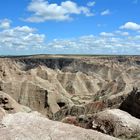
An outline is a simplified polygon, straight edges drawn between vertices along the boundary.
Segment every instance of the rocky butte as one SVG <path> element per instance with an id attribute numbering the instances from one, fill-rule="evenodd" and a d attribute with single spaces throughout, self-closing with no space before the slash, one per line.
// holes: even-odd
<path id="1" fill-rule="evenodd" d="M 64 55 L 36 55 L 34 56 L 21 56 L 1 57 L 0 60 L 0 140 L 7 140 L 59 140 L 114 140 L 121 139 L 140 140 L 140 60 L 140 56 L 108 56 Z"/>

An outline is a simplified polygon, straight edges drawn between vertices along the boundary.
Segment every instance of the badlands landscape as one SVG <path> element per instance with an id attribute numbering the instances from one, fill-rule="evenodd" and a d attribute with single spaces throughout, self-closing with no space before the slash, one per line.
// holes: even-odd
<path id="1" fill-rule="evenodd" d="M 140 88 L 140 56 L 108 56 L 64 55 L 36 55 L 32 56 L 14 56 L 8 57 L 4 56 L 0 58 L 0 140 L 75 140 L 114 140 L 121 139 L 140 140 Z"/>

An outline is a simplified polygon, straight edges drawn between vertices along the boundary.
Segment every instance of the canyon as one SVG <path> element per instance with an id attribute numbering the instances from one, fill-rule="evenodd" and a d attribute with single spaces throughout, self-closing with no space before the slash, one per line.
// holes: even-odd
<path id="1" fill-rule="evenodd" d="M 42 140 L 54 140 L 58 138 L 62 139 L 77 140 L 110 139 L 136 139 L 136 140 L 140 138 L 140 85 L 140 56 L 110 56 L 62 55 L 36 55 L 32 56 L 4 56 L 0 58 L 0 137 L 4 140 L 10 139 L 14 140 L 17 136 L 19 140 L 24 139 L 26 135 L 28 139 L 39 139 L 39 134 Z M 67 136 L 70 133 L 69 137 L 64 136 L 65 132 Z M 38 135 L 34 132 L 38 130 Z M 5 132 L 9 135 L 4 136 Z M 18 131 L 18 136 L 16 133 Z"/>

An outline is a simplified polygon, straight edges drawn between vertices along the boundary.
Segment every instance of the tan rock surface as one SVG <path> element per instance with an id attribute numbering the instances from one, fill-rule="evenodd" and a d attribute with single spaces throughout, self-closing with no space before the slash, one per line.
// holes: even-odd
<path id="1" fill-rule="evenodd" d="M 139 136 L 140 138 L 140 120 L 132 116 L 126 112 L 123 111 L 118 109 L 114 109 L 110 110 L 109 109 L 98 113 L 94 116 L 93 127 L 95 129 L 104 133 L 112 135 L 116 137 L 129 138 L 134 138 Z"/>
<path id="2" fill-rule="evenodd" d="M 10 113 L 23 112 L 29 112 L 32 110 L 30 108 L 25 106 L 21 105 L 18 103 L 12 98 L 7 94 L 1 91 L 0 92 L 0 103 L 1 113 L 4 112 Z"/>
<path id="3" fill-rule="evenodd" d="M 1 122 L 1 121 L 6 114 L 5 110 L 0 107 L 0 124 Z"/>
<path id="4" fill-rule="evenodd" d="M 0 139 L 3 140 L 59 140 L 95 140 L 117 140 L 117 138 L 112 137 L 93 130 L 88 130 L 70 125 L 61 123 L 59 122 L 52 121 L 44 117 L 37 113 L 17 113 L 15 114 L 11 114 L 4 117 L 2 122 L 5 127 L 1 128 L 0 129 Z"/>

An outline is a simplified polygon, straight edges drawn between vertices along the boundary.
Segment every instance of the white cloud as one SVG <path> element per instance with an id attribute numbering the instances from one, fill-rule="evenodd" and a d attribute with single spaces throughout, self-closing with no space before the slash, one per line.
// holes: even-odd
<path id="1" fill-rule="evenodd" d="M 33 33 L 32 32 L 36 31 L 36 29 L 28 27 L 29 26 L 20 26 L 22 27 L 18 26 L 13 29 L 17 32 L 29 33 Z"/>
<path id="2" fill-rule="evenodd" d="M 0 20 L 0 28 L 2 29 L 6 29 L 10 28 L 10 25 L 11 21 L 7 19 L 2 19 L 4 20 Z"/>
<path id="3" fill-rule="evenodd" d="M 114 34 L 113 33 L 101 32 L 100 34 L 101 36 L 105 36 L 109 37 L 110 36 L 114 36 Z"/>
<path id="4" fill-rule="evenodd" d="M 17 51 L 15 50 L 29 50 L 31 51 L 35 49 L 36 49 L 39 53 L 42 49 L 44 53 L 47 52 L 48 54 L 48 50 L 57 53 L 73 53 L 102 54 L 139 54 L 140 52 L 140 35 L 133 36 L 129 35 L 126 35 L 127 33 L 120 31 L 116 31 L 111 33 L 103 32 L 96 36 L 92 35 L 82 36 L 78 38 L 70 39 L 64 40 L 66 39 L 55 39 L 52 41 L 48 43 L 45 42 L 45 35 L 41 34 L 37 34 L 34 29 L 27 26 L 20 26 L 12 28 L 8 29 L 4 29 L 4 30 L 0 32 L 0 47 L 7 48 L 7 50 L 10 49 Z M 24 31 L 23 29 L 29 29 Z"/>
<path id="5" fill-rule="evenodd" d="M 109 32 L 102 32 L 98 35 L 94 35 L 82 36 L 78 38 L 70 39 L 64 40 L 66 39 L 55 39 L 46 44 L 45 39 L 46 38 L 44 34 L 40 34 L 36 33 L 36 29 L 26 26 L 18 26 L 16 27 L 11 27 L 0 31 L 0 53 L 2 49 L 5 49 L 6 51 L 10 50 L 9 53 L 12 49 L 16 55 L 16 50 L 20 50 L 20 54 L 21 53 L 25 50 L 32 52 L 34 50 L 45 53 L 45 52 L 60 53 L 77 53 L 98 54 L 140 54 L 140 35 L 133 35 L 133 36 L 128 32 L 119 31 Z"/>
<path id="6" fill-rule="evenodd" d="M 110 14 L 110 10 L 108 9 L 107 9 L 101 12 L 102 17 L 103 16 L 108 15 Z"/>
<path id="7" fill-rule="evenodd" d="M 124 32 L 117 30 L 119 31 L 115 31 L 116 34 L 119 35 L 124 36 L 128 36 L 129 34 L 129 32 Z"/>
<path id="8" fill-rule="evenodd" d="M 123 38 L 120 36 L 107 36 L 105 37 L 101 36 L 87 35 L 89 36 L 84 36 L 77 38 L 69 40 L 59 40 L 55 39 L 55 40 L 48 44 L 47 43 L 47 48 L 53 48 L 57 51 L 65 52 L 68 53 L 68 52 L 77 53 L 100 54 L 139 54 L 140 52 L 140 36 L 123 36 Z"/>
<path id="9" fill-rule="evenodd" d="M 91 7 L 94 6 L 95 6 L 96 2 L 94 1 L 89 1 L 87 4 L 87 6 Z"/>
<path id="10" fill-rule="evenodd" d="M 140 24 L 139 24 L 132 22 L 128 22 L 126 23 L 120 27 L 120 29 L 124 29 L 133 30 L 140 30 Z"/>
<path id="11" fill-rule="evenodd" d="M 28 11 L 33 13 L 33 15 L 32 15 L 26 19 L 26 21 L 33 22 L 42 22 L 50 20 L 62 21 L 67 20 L 71 20 L 72 18 L 71 14 L 72 15 L 73 14 L 77 15 L 82 14 L 86 16 L 93 16 L 93 13 L 91 13 L 89 8 L 87 7 L 82 6 L 78 6 L 75 2 L 69 1 L 61 2 L 61 4 L 59 5 L 55 3 L 50 4 L 48 1 L 44 0 L 31 0 L 33 1 L 29 4 L 27 9 Z"/>
<path id="12" fill-rule="evenodd" d="M 43 34 L 38 34 L 34 32 L 37 31 L 33 28 L 31 28 L 27 26 L 17 26 L 17 27 L 6 29 L 1 30 L 0 33 L 0 48 L 4 48 L 5 50 L 7 47 L 7 51 L 9 49 L 17 50 L 18 49 L 31 49 L 36 48 L 43 47 L 45 38 L 45 35 Z"/>

